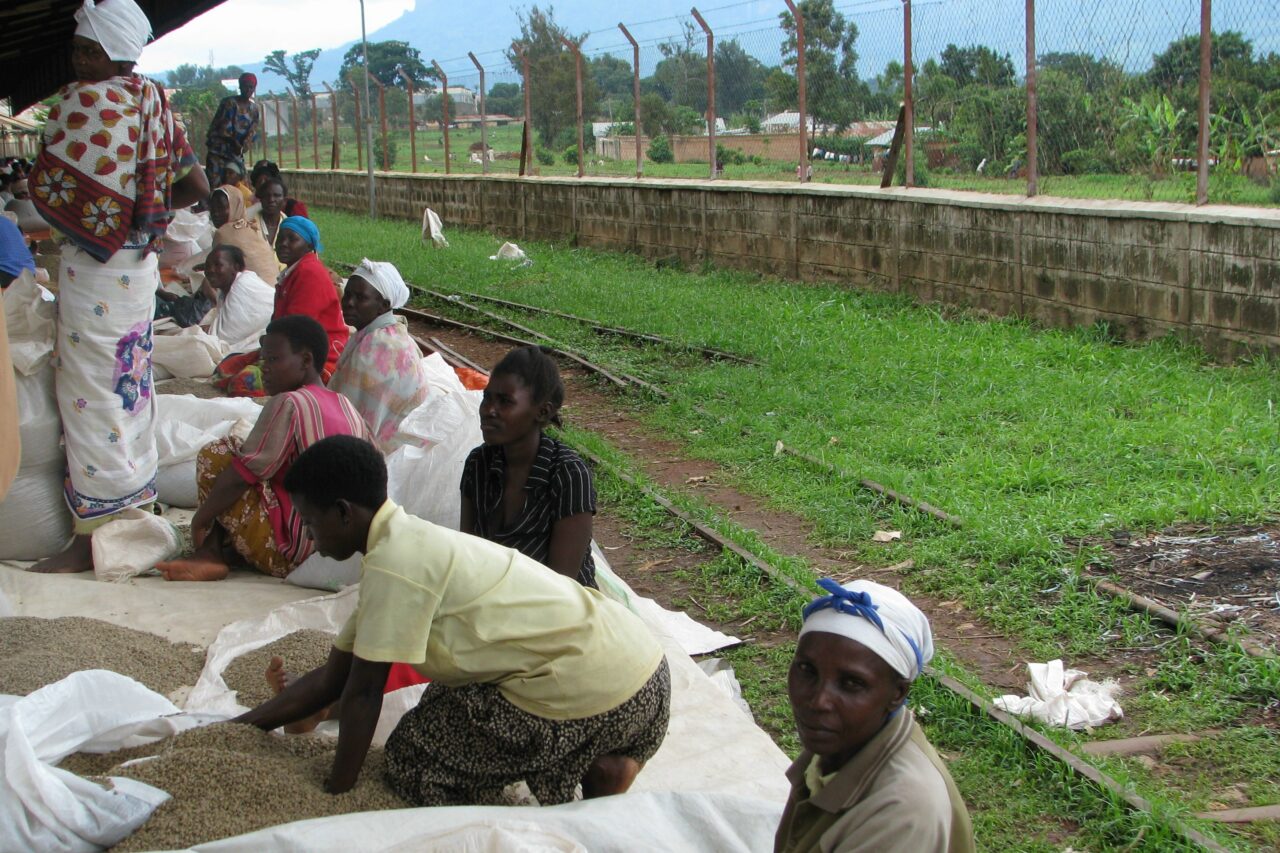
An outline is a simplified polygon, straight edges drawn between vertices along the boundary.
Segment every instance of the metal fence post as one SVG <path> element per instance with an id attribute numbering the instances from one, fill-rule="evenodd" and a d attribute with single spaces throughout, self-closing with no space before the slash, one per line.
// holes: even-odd
<path id="1" fill-rule="evenodd" d="M 318 125 L 318 107 L 317 94 L 313 91 L 311 95 L 312 118 L 313 142 L 313 168 L 319 169 Z"/>
<path id="2" fill-rule="evenodd" d="M 291 112 L 293 128 L 293 136 L 295 159 L 295 169 L 300 169 L 300 149 L 299 124 L 300 114 L 296 95 L 291 94 Z"/>
<path id="3" fill-rule="evenodd" d="M 489 158 L 487 141 L 486 118 L 486 104 L 485 71 L 472 51 L 467 53 L 469 57 L 479 72 L 479 80 L 480 98 L 479 102 L 482 174 L 487 174 Z"/>
<path id="4" fill-rule="evenodd" d="M 714 180 L 718 175 L 717 153 L 715 137 L 715 124 L 716 120 L 715 107 L 714 37 L 712 31 L 695 6 L 690 12 L 707 36 L 707 73 L 708 103 L 706 112 L 708 135 L 708 145 L 710 165 L 710 178 Z"/>
<path id="5" fill-rule="evenodd" d="M 914 186 L 914 109 L 912 85 L 913 80 L 912 43 L 911 27 L 912 23 L 911 0 L 904 0 L 904 139 L 905 157 L 904 170 L 905 174 L 904 186 L 909 188 Z"/>
<path id="6" fill-rule="evenodd" d="M 390 166 L 388 150 L 388 135 L 385 98 L 385 85 L 372 74 L 368 74 L 368 80 L 378 88 L 379 98 L 379 117 L 382 148 L 382 165 L 383 171 L 390 171 Z M 372 142 L 370 142 L 370 160 L 373 160 Z M 370 104 L 370 121 L 372 118 L 372 104 Z"/>
<path id="7" fill-rule="evenodd" d="M 357 85 L 354 79 L 349 71 L 348 78 L 352 86 L 352 90 L 355 106 L 355 132 L 357 148 L 357 161 L 358 169 L 364 170 L 365 166 L 365 159 L 363 153 L 363 149 L 362 130 L 363 126 L 362 119 L 362 104 Z"/>
<path id="8" fill-rule="evenodd" d="M 409 130 L 411 149 L 411 172 L 416 174 L 417 170 L 416 139 L 416 126 L 414 102 L 415 92 L 412 78 L 404 72 L 402 67 L 396 70 L 405 83 L 408 100 L 408 108 Z"/>
<path id="9" fill-rule="evenodd" d="M 532 144 L 531 119 L 530 67 L 527 49 L 518 42 L 513 42 L 513 47 L 521 58 L 524 117 L 522 136 L 522 152 L 519 176 L 526 176 L 530 170 L 530 159 L 533 155 Z"/>
<path id="10" fill-rule="evenodd" d="M 1211 0 L 1201 0 L 1200 55 L 1198 128 L 1196 205 L 1205 205 L 1208 200 L 1208 180 L 1210 137 L 1210 115 L 1211 57 L 1212 40 L 1211 17 Z"/>
<path id="11" fill-rule="evenodd" d="M 267 121 L 266 106 L 266 98 L 259 100 L 258 104 L 260 116 L 260 120 L 259 125 L 261 129 L 262 157 L 263 160 L 268 160 L 270 155 L 269 148 L 269 133 Z"/>
<path id="12" fill-rule="evenodd" d="M 809 149 L 807 135 L 806 97 L 807 93 L 805 55 L 805 37 L 803 16 L 792 0 L 785 0 L 796 24 L 797 52 L 798 114 L 798 128 L 800 148 L 800 156 L 797 169 L 797 179 L 802 182 L 809 180 Z"/>
<path id="13" fill-rule="evenodd" d="M 584 169 L 583 96 L 581 55 L 579 46 L 565 37 L 560 37 L 562 44 L 569 49 L 573 56 L 575 64 L 576 119 L 577 133 L 577 177 L 582 178 L 584 174 Z"/>
<path id="14" fill-rule="evenodd" d="M 642 156 L 641 99 L 640 88 L 640 48 L 638 43 L 632 36 L 624 24 L 619 22 L 618 26 L 633 48 L 633 78 L 634 134 L 636 169 L 636 177 L 640 179 L 643 175 Z"/>
<path id="15" fill-rule="evenodd" d="M 1035 0 L 1026 0 L 1026 86 L 1027 130 L 1026 134 L 1027 148 L 1027 196 L 1032 197 L 1038 195 L 1038 113 L 1037 90 Z"/>
<path id="16" fill-rule="evenodd" d="M 450 155 L 449 113 L 448 104 L 449 100 L 447 75 L 433 58 L 432 65 L 442 80 L 442 118 L 445 170 L 446 175 L 451 174 Z"/>
<path id="17" fill-rule="evenodd" d="M 330 105 L 333 130 L 333 138 L 331 144 L 330 169 L 341 169 L 341 159 L 340 155 L 341 149 L 339 130 L 338 103 L 337 93 L 325 82 L 324 86 L 330 97 Z"/>
<path id="18" fill-rule="evenodd" d="M 282 163 L 284 160 L 284 137 L 282 129 L 280 98 L 277 96 L 273 98 L 275 110 L 277 144 L 278 158 L 277 163 Z"/>

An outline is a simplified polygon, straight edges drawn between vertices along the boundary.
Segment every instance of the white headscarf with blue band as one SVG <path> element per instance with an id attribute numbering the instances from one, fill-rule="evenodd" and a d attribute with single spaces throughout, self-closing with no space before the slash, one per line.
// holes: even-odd
<path id="1" fill-rule="evenodd" d="M 892 588 L 866 580 L 854 580 L 842 586 L 833 580 L 823 578 L 817 583 L 830 594 L 816 599 L 803 609 L 804 622 L 799 635 L 819 631 L 844 636 L 866 646 L 904 678 L 913 681 L 933 656 L 934 651 L 928 619 L 908 598 Z"/>

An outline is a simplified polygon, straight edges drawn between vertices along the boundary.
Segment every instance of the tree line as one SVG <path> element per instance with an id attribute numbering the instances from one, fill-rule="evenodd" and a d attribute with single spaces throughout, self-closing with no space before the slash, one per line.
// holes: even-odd
<path id="1" fill-rule="evenodd" d="M 1113 61 L 1080 52 L 1042 54 L 1037 61 L 1040 168 L 1046 174 L 1146 172 L 1159 177 L 1178 159 L 1196 155 L 1199 36 L 1173 40 L 1143 71 L 1128 71 Z M 1010 56 L 981 45 L 950 45 L 917 67 L 913 87 L 917 127 L 931 127 L 929 140 L 943 143 L 953 163 L 970 170 L 985 162 L 988 174 L 1016 170 L 1026 153 L 1026 90 Z M 838 138 L 857 121 L 896 119 L 903 95 L 903 66 L 896 60 L 868 80 L 857 75 L 859 27 L 835 8 L 834 0 L 802 0 L 797 6 L 804 20 L 807 117 L 811 134 Z M 1256 54 L 1252 42 L 1236 31 L 1212 36 L 1212 102 L 1211 143 L 1214 159 L 1234 167 L 1256 157 L 1268 160 L 1280 144 L 1280 56 Z M 732 127 L 759 133 L 765 116 L 798 108 L 796 22 L 789 10 L 778 17 L 783 37 L 780 63 L 769 67 L 732 39 L 719 41 L 715 47 L 716 111 Z M 575 64 L 562 39 L 581 45 L 586 35 L 574 35 L 556 21 L 552 10 L 534 6 L 519 15 L 519 42 L 527 55 L 531 77 L 531 125 L 541 146 L 557 152 L 572 146 L 576 139 Z M 701 33 L 688 23 L 679 35 L 657 46 L 662 57 L 640 82 L 642 134 L 650 137 L 706 132 L 707 66 Z M 419 110 L 418 120 L 440 120 L 439 80 L 414 47 L 398 40 L 368 44 L 369 75 L 386 87 L 388 118 L 401 123 L 407 114 L 404 76 L 434 97 Z M 613 121 L 621 132 L 634 131 L 633 74 L 631 63 L 610 54 L 584 58 L 583 102 L 586 121 Z M 184 89 L 175 101 L 179 109 L 208 108 L 213 84 L 240 71 L 185 65 L 170 73 L 169 84 Z M 277 50 L 265 58 L 266 68 L 284 78 L 288 92 L 309 100 L 311 68 L 319 51 L 290 54 Z M 488 114 L 523 115 L 523 92 L 519 83 L 498 82 L 485 94 Z M 335 88 L 348 93 L 366 71 L 359 44 L 346 53 Z M 516 74 L 522 71 L 523 58 L 510 48 L 505 58 Z M 345 122 L 354 121 L 354 99 L 342 99 Z"/>

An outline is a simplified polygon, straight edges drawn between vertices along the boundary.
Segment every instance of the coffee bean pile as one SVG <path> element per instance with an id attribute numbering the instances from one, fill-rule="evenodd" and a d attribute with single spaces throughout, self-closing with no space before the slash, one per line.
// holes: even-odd
<path id="1" fill-rule="evenodd" d="M 179 849 L 294 821 L 349 813 L 409 807 L 384 782 L 382 750 L 370 749 L 355 789 L 340 795 L 325 794 L 322 786 L 331 769 L 337 741 L 317 735 L 273 735 L 243 724 L 223 723 L 188 731 L 150 746 L 114 753 L 117 762 L 148 753 L 157 757 L 123 767 L 116 766 L 100 771 L 103 775 L 122 776 L 150 784 L 171 794 L 173 798 L 160 806 L 145 825 L 113 849 L 119 851 Z"/>
<path id="2" fill-rule="evenodd" d="M 0 618 L 0 694 L 25 695 L 78 671 L 92 669 L 105 669 L 131 677 L 158 693 L 168 695 L 180 687 L 194 685 L 203 666 L 205 653 L 195 646 L 174 644 L 157 635 L 121 627 L 103 621 L 80 617 L 45 619 L 33 617 Z"/>
<path id="3" fill-rule="evenodd" d="M 265 678 L 265 673 L 272 657 L 279 656 L 283 658 L 286 671 L 295 679 L 326 663 L 335 636 L 324 632 L 313 630 L 300 630 L 287 635 L 265 646 L 247 653 L 232 661 L 222 673 L 228 687 L 237 692 L 237 702 L 249 708 L 254 708 L 273 697 L 274 693 Z"/>

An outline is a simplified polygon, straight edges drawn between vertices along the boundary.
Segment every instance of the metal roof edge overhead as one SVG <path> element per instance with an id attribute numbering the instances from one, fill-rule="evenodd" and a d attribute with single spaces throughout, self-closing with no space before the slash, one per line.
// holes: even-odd
<path id="1" fill-rule="evenodd" d="M 82 4 L 81 0 L 8 0 L 0 4 L 0 31 L 5 37 L 0 43 L 0 97 L 9 99 L 16 113 L 52 94 L 71 79 L 70 50 L 75 27 L 74 15 Z M 225 0 L 134 0 L 148 15 L 156 38 L 163 36 L 222 3 Z"/>

